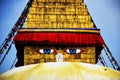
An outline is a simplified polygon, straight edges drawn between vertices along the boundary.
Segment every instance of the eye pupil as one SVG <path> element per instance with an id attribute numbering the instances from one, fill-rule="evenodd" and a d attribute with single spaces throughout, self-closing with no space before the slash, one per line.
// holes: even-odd
<path id="1" fill-rule="evenodd" d="M 75 54 L 76 53 L 76 49 L 69 49 L 70 54 Z"/>
<path id="2" fill-rule="evenodd" d="M 51 50 L 52 49 L 43 49 L 43 52 L 46 54 L 50 54 Z"/>

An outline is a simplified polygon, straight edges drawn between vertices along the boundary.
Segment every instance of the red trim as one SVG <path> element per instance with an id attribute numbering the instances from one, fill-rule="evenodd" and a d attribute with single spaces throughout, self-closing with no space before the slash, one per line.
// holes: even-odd
<path id="1" fill-rule="evenodd" d="M 33 43 L 42 44 L 47 42 L 47 44 L 55 44 L 53 43 L 58 44 L 56 43 L 61 44 L 59 43 L 64 44 L 62 43 L 66 44 L 70 44 L 72 43 L 82 45 L 97 45 L 101 46 L 105 43 L 104 42 L 102 38 L 99 34 L 95 34 L 85 33 L 84 34 L 80 33 L 57 33 L 51 32 L 39 33 L 36 32 L 32 33 L 24 33 L 18 34 L 14 37 L 14 41 L 17 42 L 25 43 L 29 43 L 33 42 L 31 43 L 35 44 Z"/>
<path id="2" fill-rule="evenodd" d="M 18 61 L 16 65 L 17 66 L 22 66 L 24 63 L 23 59 L 24 57 L 24 46 L 31 45 L 47 44 L 49 46 L 50 44 L 54 45 L 65 44 L 67 46 L 71 45 L 74 46 L 87 46 L 92 45 L 96 47 L 95 50 L 96 48 L 96 62 L 97 62 L 99 54 L 100 54 L 103 47 L 104 42 L 101 36 L 99 35 L 101 34 L 96 33 L 98 34 L 88 33 L 69 33 L 55 32 L 57 33 L 53 32 L 32 32 L 22 33 L 23 32 L 19 33 L 14 37 L 15 45 L 18 51 L 17 52 Z"/>

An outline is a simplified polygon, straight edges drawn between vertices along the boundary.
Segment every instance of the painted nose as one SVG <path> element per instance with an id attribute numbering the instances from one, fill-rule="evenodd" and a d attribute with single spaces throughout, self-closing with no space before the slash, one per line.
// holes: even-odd
<path id="1" fill-rule="evenodd" d="M 63 54 L 62 53 L 58 53 L 56 56 L 56 62 L 63 62 Z"/>

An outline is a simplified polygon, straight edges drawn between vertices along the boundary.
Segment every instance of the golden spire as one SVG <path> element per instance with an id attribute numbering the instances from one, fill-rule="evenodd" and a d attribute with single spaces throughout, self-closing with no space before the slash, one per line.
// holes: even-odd
<path id="1" fill-rule="evenodd" d="M 29 11 L 28 18 L 25 25 L 27 29 L 28 28 L 94 28 L 94 24 L 91 19 L 90 14 L 89 16 L 88 10 L 84 2 L 82 1 L 84 0 L 34 0 L 32 4 L 32 6 Z"/>

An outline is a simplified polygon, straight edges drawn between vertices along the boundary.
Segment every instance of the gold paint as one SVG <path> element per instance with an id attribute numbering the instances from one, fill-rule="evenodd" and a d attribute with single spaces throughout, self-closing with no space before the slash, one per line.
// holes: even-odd
<path id="1" fill-rule="evenodd" d="M 86 34 L 87 32 L 92 33 L 100 33 L 100 31 L 98 30 L 76 30 L 72 29 L 74 30 L 70 29 L 21 29 L 19 30 L 20 34 L 22 31 L 23 33 L 26 32 L 67 32 L 80 33 L 84 32 L 83 33 L 85 32 Z"/>
<path id="2" fill-rule="evenodd" d="M 36 46 L 37 47 L 33 46 L 25 46 L 24 51 L 24 65 L 34 64 L 39 63 L 52 62 L 56 62 L 56 56 L 58 53 L 62 53 L 63 55 L 63 62 L 82 62 L 94 64 L 96 63 L 95 48 L 94 46 L 88 47 L 73 47 L 76 49 L 80 48 L 78 49 L 82 49 L 85 51 L 77 54 L 67 54 L 69 53 L 65 52 L 65 49 L 69 49 L 71 47 L 67 47 L 64 49 L 58 48 L 60 49 L 56 49 L 53 47 L 48 47 L 49 48 L 53 49 L 56 51 L 50 54 L 47 54 L 36 52 L 36 50 L 41 49 L 41 48 Z M 42 46 L 42 49 L 47 48 L 45 47 L 43 47 Z"/>
<path id="3" fill-rule="evenodd" d="M 20 80 L 99 80 L 97 79 L 102 80 L 120 80 L 120 72 L 114 70 L 110 68 L 96 65 L 83 63 L 73 62 L 52 62 L 48 63 L 44 63 L 31 65 L 20 67 L 14 69 L 9 71 L 2 74 L 0 74 L 0 80 L 17 80 L 15 79 Z"/>
<path id="4" fill-rule="evenodd" d="M 29 11 L 30 11 L 27 17 L 27 22 L 26 20 L 25 27 L 28 28 L 94 28 L 94 24 L 91 19 L 90 15 L 88 14 L 88 10 L 85 3 L 80 0 L 35 0 L 37 1 L 33 1 L 32 6 Z"/>

